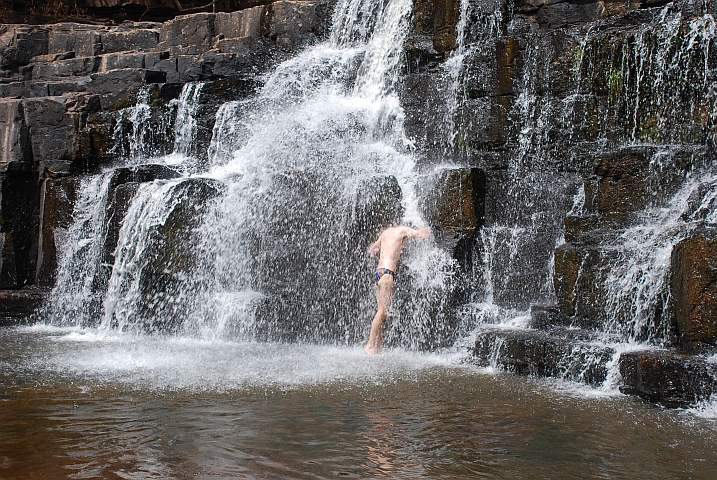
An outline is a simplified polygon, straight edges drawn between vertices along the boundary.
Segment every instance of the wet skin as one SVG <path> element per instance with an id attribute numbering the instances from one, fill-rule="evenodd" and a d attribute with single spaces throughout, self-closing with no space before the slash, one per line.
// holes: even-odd
<path id="1" fill-rule="evenodd" d="M 384 268 L 396 272 L 398 262 L 406 240 L 410 238 L 430 238 L 430 233 L 426 227 L 419 230 L 406 226 L 389 227 L 382 232 L 377 240 L 367 249 L 370 255 L 379 256 L 378 268 Z M 377 311 L 372 321 L 370 336 L 364 350 L 367 354 L 372 355 L 381 351 L 383 329 L 388 313 L 394 288 L 394 275 L 384 274 L 378 282 L 376 287 Z"/>

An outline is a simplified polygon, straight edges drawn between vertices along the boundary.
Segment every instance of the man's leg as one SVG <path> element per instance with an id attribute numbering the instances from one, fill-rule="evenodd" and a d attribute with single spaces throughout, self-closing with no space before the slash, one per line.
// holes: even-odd
<path id="1" fill-rule="evenodd" d="M 377 312 L 372 321 L 370 336 L 364 351 L 369 354 L 375 354 L 381 351 L 382 345 L 382 340 L 383 328 L 387 317 L 393 291 L 394 287 L 394 280 L 392 275 L 384 275 L 379 281 L 376 288 L 377 306 Z"/>

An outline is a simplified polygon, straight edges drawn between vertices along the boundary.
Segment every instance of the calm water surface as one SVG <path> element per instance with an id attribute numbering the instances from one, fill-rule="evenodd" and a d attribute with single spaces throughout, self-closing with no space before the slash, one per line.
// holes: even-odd
<path id="1" fill-rule="evenodd" d="M 487 372 L 461 365 L 455 356 L 420 354 L 394 351 L 369 359 L 357 348 L 102 337 L 95 332 L 44 328 L 7 329 L 0 329 L 0 478 L 507 478 L 714 478 L 717 465 L 717 427 L 713 420 L 682 411 L 666 411 L 622 395 L 605 395 L 575 386 Z"/>

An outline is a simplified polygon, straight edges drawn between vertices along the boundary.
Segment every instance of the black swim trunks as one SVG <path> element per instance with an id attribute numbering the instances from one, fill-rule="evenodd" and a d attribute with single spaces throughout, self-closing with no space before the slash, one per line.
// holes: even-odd
<path id="1" fill-rule="evenodd" d="M 395 278 L 396 273 L 389 269 L 383 268 L 378 268 L 375 272 L 375 282 L 378 283 L 382 276 L 386 274 L 389 274 Z"/>

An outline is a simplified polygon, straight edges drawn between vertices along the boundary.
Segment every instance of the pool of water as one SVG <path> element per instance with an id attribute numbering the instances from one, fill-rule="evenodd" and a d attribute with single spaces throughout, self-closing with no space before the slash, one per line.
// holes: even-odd
<path id="1" fill-rule="evenodd" d="M 566 383 L 518 377 L 471 367 L 457 353 L 423 354 L 394 350 L 375 357 L 364 356 L 360 347 L 264 344 L 104 335 L 90 330 L 33 327 L 0 329 L 0 478 L 509 478 L 713 478 L 717 462 L 717 424 L 694 411 L 665 410 L 616 393 L 605 393 Z"/>

